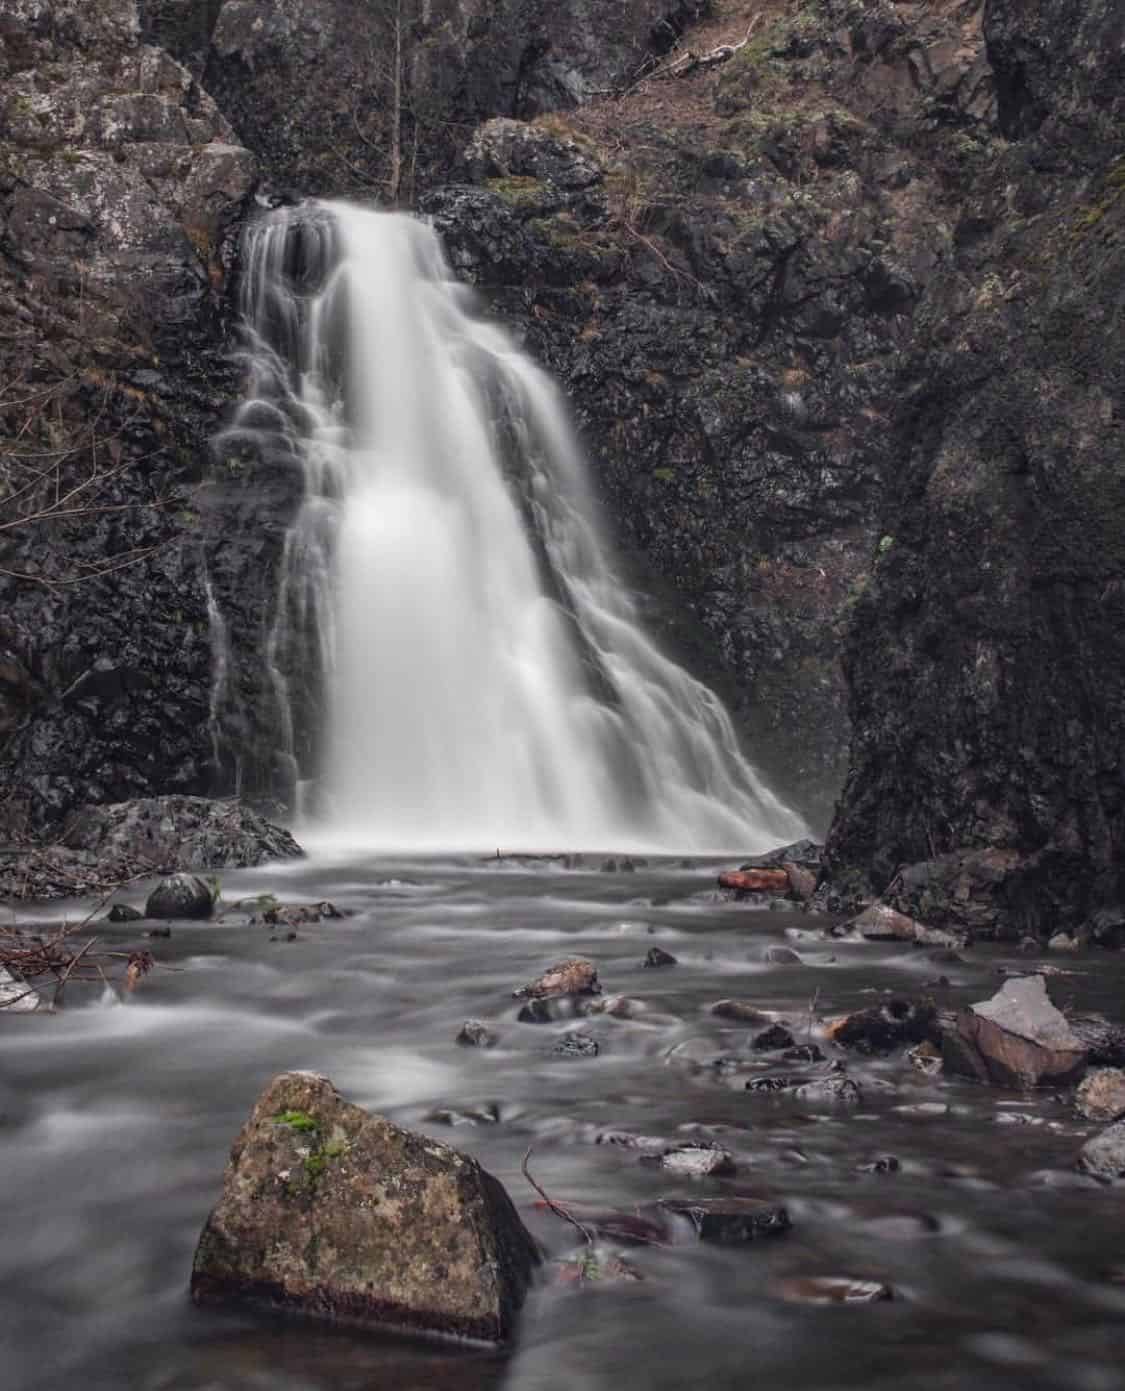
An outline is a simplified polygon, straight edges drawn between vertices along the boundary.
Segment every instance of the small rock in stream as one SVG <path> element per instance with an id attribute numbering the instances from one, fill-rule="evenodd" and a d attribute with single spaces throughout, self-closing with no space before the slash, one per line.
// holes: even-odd
<path id="1" fill-rule="evenodd" d="M 857 1171 L 881 1175 L 898 1172 L 900 1168 L 900 1162 L 895 1155 L 883 1155 L 857 1165 Z"/>
<path id="2" fill-rule="evenodd" d="M 118 923 L 135 922 L 144 920 L 145 914 L 141 911 L 129 905 L 121 903 L 114 903 L 110 908 L 106 916 L 108 922 L 117 924 Z"/>
<path id="3" fill-rule="evenodd" d="M 1111 1022 L 1103 1016 L 1095 1014 L 1084 1014 L 1069 1016 L 1070 1028 L 1088 1052 L 1088 1060 L 1091 1065 L 1125 1067 L 1125 1026 Z"/>
<path id="4" fill-rule="evenodd" d="M 142 936 L 149 939 L 168 939 L 172 936 L 171 928 L 167 926 L 148 928 L 142 932 Z"/>
<path id="5" fill-rule="evenodd" d="M 275 903 L 267 907 L 252 919 L 253 924 L 261 923 L 269 926 L 295 928 L 302 926 L 314 925 L 326 920 L 341 919 L 346 915 L 329 901 L 323 901 L 314 903 L 293 903 L 287 904 Z"/>
<path id="6" fill-rule="evenodd" d="M 1078 1168 L 1083 1172 L 1102 1181 L 1111 1181 L 1125 1178 L 1125 1120 L 1119 1120 L 1086 1142 L 1081 1151 L 1077 1163 Z"/>
<path id="7" fill-rule="evenodd" d="M 937 1036 L 937 1011 L 932 1002 L 894 998 L 879 1005 L 858 1011 L 829 1025 L 828 1032 L 833 1042 L 864 1054 L 875 1055 L 889 1053 L 909 1043 L 918 1043 Z"/>
<path id="8" fill-rule="evenodd" d="M 737 1171 L 732 1155 L 720 1145 L 706 1142 L 691 1142 L 665 1149 L 662 1154 L 641 1156 L 641 1163 L 657 1165 L 667 1171 L 689 1177 L 729 1176 Z"/>
<path id="9" fill-rule="evenodd" d="M 1091 1071 L 1077 1089 L 1075 1104 L 1079 1113 L 1088 1120 L 1113 1121 L 1125 1116 L 1125 1070 L 1118 1068 L 1098 1068 Z"/>
<path id="10" fill-rule="evenodd" d="M 654 945 L 648 952 L 642 964 L 646 968 L 660 968 L 673 966 L 678 964 L 678 960 L 675 956 L 659 947 Z"/>
<path id="11" fill-rule="evenodd" d="M 1058 932 L 1051 936 L 1047 944 L 1048 951 L 1059 953 L 1072 953 L 1081 950 L 1081 943 L 1069 934 L 1064 932 Z"/>
<path id="12" fill-rule="evenodd" d="M 489 1048 L 494 1047 L 499 1040 L 498 1035 L 480 1020 L 468 1019 L 463 1023 L 455 1041 L 461 1046 Z"/>
<path id="13" fill-rule="evenodd" d="M 660 1200 L 660 1206 L 669 1212 L 688 1219 L 700 1240 L 725 1245 L 744 1244 L 763 1237 L 780 1235 L 789 1230 L 792 1224 L 787 1210 L 782 1203 L 756 1198 L 732 1196 L 700 1199 L 669 1198 Z"/>
<path id="14" fill-rule="evenodd" d="M 549 967 L 542 975 L 528 985 L 512 990 L 513 997 L 519 999 L 544 999 L 560 997 L 601 994 L 596 967 L 588 959 L 575 957 L 562 960 Z"/>
<path id="15" fill-rule="evenodd" d="M 790 1031 L 784 1025 L 776 1023 L 754 1037 L 751 1046 L 755 1051 L 777 1051 L 793 1047 L 795 1041 Z"/>
<path id="16" fill-rule="evenodd" d="M 807 1043 L 787 1048 L 782 1055 L 782 1061 L 812 1064 L 824 1061 L 825 1056 L 817 1044 Z"/>
<path id="17" fill-rule="evenodd" d="M 552 1053 L 557 1056 L 569 1058 L 585 1058 L 598 1056 L 600 1049 L 598 1042 L 588 1034 L 576 1031 L 567 1033 L 558 1038 L 552 1048 Z"/>
<path id="18" fill-rule="evenodd" d="M 911 1066 L 928 1076 L 935 1076 L 941 1073 L 943 1069 L 943 1061 L 941 1052 L 931 1041 L 926 1040 L 907 1051 L 906 1057 Z"/>
<path id="19" fill-rule="evenodd" d="M 145 917 L 151 919 L 209 919 L 212 915 L 215 902 L 215 895 L 210 885 L 197 875 L 180 873 L 165 878 L 149 894 L 145 908 Z"/>
<path id="20" fill-rule="evenodd" d="M 834 1074 L 829 1076 L 812 1080 L 801 1084 L 794 1089 L 793 1094 L 796 1099 L 809 1103 L 855 1105 L 861 1104 L 863 1097 L 859 1085 L 848 1077 L 838 1074 Z"/>
<path id="21" fill-rule="evenodd" d="M 711 1006 L 710 1012 L 717 1017 L 739 1023 L 750 1024 L 770 1024 L 770 1016 L 749 1001 L 734 999 L 723 999 Z"/>
<path id="22" fill-rule="evenodd" d="M 555 1282 L 562 1285 L 595 1284 L 607 1284 L 625 1282 L 639 1282 L 644 1278 L 627 1259 L 618 1252 L 589 1245 L 581 1251 L 555 1262 Z"/>

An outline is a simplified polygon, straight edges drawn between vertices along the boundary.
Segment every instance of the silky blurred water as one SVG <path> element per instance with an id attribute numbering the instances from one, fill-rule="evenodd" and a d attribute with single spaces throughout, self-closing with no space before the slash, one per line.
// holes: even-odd
<path id="1" fill-rule="evenodd" d="M 936 964 L 914 948 L 801 938 L 822 921 L 707 901 L 715 867 L 664 861 L 630 875 L 564 869 L 552 863 L 321 861 L 223 876 L 224 899 L 270 890 L 287 899 L 331 899 L 353 916 L 301 929 L 295 942 L 241 921 L 174 925 L 171 940 L 147 942 L 160 963 L 130 1002 L 113 1006 L 73 989 L 65 1013 L 0 1018 L 0 1317 L 3 1391 L 65 1387 L 146 1391 L 357 1391 L 621 1389 L 890 1387 L 1057 1388 L 1106 1391 L 1125 1385 L 1125 1189 L 1101 1188 L 1073 1174 L 1073 1158 L 1091 1126 L 1076 1119 L 1065 1097 L 1025 1097 L 927 1078 L 899 1059 L 849 1064 L 866 1097 L 855 1112 L 818 1111 L 744 1092 L 745 1074 L 723 1078 L 706 1064 L 719 1054 L 747 1057 L 748 1031 L 709 1014 L 714 1000 L 738 995 L 785 1016 L 798 1033 L 886 988 L 912 992 L 942 974 L 934 998 L 950 1006 L 993 993 L 1002 967 L 1028 969 L 1029 959 L 978 946 L 959 964 Z M 558 1255 L 569 1249 L 571 1231 L 538 1209 L 518 1169 L 529 1144 L 535 1175 L 556 1198 L 627 1211 L 666 1194 L 748 1192 L 784 1198 L 795 1225 L 785 1237 L 736 1249 L 690 1244 L 632 1249 L 641 1283 L 560 1290 L 546 1276 L 525 1310 L 516 1347 L 499 1355 L 191 1307 L 186 1291 L 195 1239 L 219 1191 L 227 1151 L 256 1094 L 273 1073 L 293 1066 L 326 1072 L 347 1097 L 473 1151 L 507 1186 L 534 1232 Z M 520 1025 L 510 989 L 575 951 L 594 959 L 607 990 L 643 999 L 648 1009 L 633 1021 L 596 1016 L 580 1022 L 603 1048 L 592 1061 L 552 1058 L 553 1037 L 576 1024 Z M 735 1179 L 688 1182 L 641 1166 L 634 1152 L 590 1141 L 604 1128 L 684 1138 L 720 1134 L 740 1166 Z M 870 1306 L 813 1307 L 781 1301 L 777 1284 L 790 1275 L 844 1275 L 889 1282 L 898 1298 Z M 1113 1012 L 1123 984 L 1119 957 L 1072 957 L 1050 987 L 1056 999 Z M 426 1118 L 436 1108 L 465 1109 L 497 1103 L 500 1123 L 449 1127 Z M 486 1019 L 502 1036 L 495 1050 L 461 1049 L 453 1040 L 465 1017 Z M 639 963 L 656 943 L 679 958 L 676 967 L 646 971 Z M 859 1165 L 888 1152 L 901 1161 L 897 1174 L 861 1173 Z M 139 945 L 137 925 L 104 928 L 105 941 Z M 764 953 L 780 943 L 796 949 L 800 963 L 772 964 Z M 896 1110 L 927 1101 L 949 1106 L 942 1116 Z"/>

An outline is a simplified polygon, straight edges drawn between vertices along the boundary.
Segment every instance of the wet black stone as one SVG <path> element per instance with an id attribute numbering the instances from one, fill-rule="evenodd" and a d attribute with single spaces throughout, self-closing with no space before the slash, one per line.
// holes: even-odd
<path id="1" fill-rule="evenodd" d="M 752 1042 L 752 1047 L 757 1051 L 776 1051 L 793 1047 L 795 1041 L 791 1033 L 784 1025 L 775 1024 L 756 1036 Z"/>
<path id="2" fill-rule="evenodd" d="M 787 1210 L 783 1204 L 774 1201 L 743 1197 L 720 1197 L 697 1199 L 663 1198 L 659 1205 L 666 1210 L 689 1219 L 701 1240 L 722 1244 L 744 1244 L 761 1238 L 780 1235 L 789 1230 L 792 1224 Z"/>
<path id="3" fill-rule="evenodd" d="M 112 923 L 119 923 L 141 921 L 146 917 L 143 912 L 126 904 L 114 903 L 107 914 L 107 920 Z"/>
<path id="4" fill-rule="evenodd" d="M 166 878 L 152 890 L 146 902 L 145 913 L 146 918 L 206 919 L 211 917 L 214 906 L 214 895 L 210 886 L 198 876 L 187 874 L 178 874 Z"/>
<path id="5" fill-rule="evenodd" d="M 656 968 L 672 966 L 678 964 L 678 958 L 659 947 L 653 947 L 648 952 L 642 964 L 647 968 Z"/>

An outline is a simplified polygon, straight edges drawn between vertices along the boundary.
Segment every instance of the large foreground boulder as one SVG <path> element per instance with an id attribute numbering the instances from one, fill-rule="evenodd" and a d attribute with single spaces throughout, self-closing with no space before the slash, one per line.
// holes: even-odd
<path id="1" fill-rule="evenodd" d="M 206 1223 L 195 1257 L 190 1289 L 196 1303 L 221 1304 L 236 1300 L 342 1322 L 376 1325 L 496 1343 L 508 1339 L 539 1259 L 537 1248 L 500 1183 L 466 1155 L 344 1101 L 327 1078 L 312 1073 L 286 1073 L 275 1078 L 260 1095 L 232 1150 L 221 1199 Z"/>
<path id="2" fill-rule="evenodd" d="M 1007 981 L 992 999 L 975 1004 L 957 1016 L 956 1029 L 943 1034 L 943 1053 L 946 1069 L 1003 1087 L 1066 1086 L 1080 1080 L 1088 1061 L 1088 1050 L 1065 1017 L 1050 1001 L 1043 976 L 1035 975 Z"/>

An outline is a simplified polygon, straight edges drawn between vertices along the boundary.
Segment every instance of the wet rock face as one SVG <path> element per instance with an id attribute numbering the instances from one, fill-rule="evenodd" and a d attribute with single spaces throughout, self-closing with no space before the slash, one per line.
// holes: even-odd
<path id="1" fill-rule="evenodd" d="M 916 314 L 916 344 L 904 365 L 893 432 L 901 462 L 882 512 L 881 541 L 871 583 L 857 606 L 846 653 L 854 731 L 851 768 L 827 851 L 834 880 L 849 876 L 881 891 L 902 864 L 934 863 L 943 882 L 950 856 L 988 854 L 1006 861 L 1000 874 L 965 900 L 935 884 L 931 896 L 950 912 L 984 909 L 995 933 L 1047 935 L 1121 899 L 1121 845 L 1125 831 L 1125 589 L 1125 501 L 1120 484 L 1122 367 L 1115 310 L 1125 292 L 1125 107 L 1120 6 L 1109 0 L 989 0 L 983 20 L 1005 142 L 992 144 L 960 198 L 954 253 Z"/>
<path id="2" fill-rule="evenodd" d="M 0 724 L 0 775 L 11 790 L 3 811 L 5 834 L 39 829 L 81 803 L 120 800 L 157 791 L 205 791 L 209 778 L 208 698 L 211 651 L 198 559 L 199 520 L 191 493 L 207 467 L 208 440 L 236 383 L 236 370 L 226 356 L 229 308 L 222 294 L 230 266 L 229 232 L 255 177 L 254 162 L 207 94 L 167 52 L 143 41 L 134 4 L 121 0 L 63 0 L 49 5 L 18 0 L 2 16 L 0 158 L 0 304 L 5 321 L 19 328 L 0 343 L 0 472 L 26 478 L 26 454 L 49 473 L 43 489 L 7 506 L 32 512 L 57 488 L 99 511 L 10 529 L 4 534 L 0 602 L 0 649 L 5 652 Z"/>
<path id="3" fill-rule="evenodd" d="M 540 1256 L 502 1186 L 472 1159 L 426 1137 L 408 1132 L 343 1100 L 325 1077 L 291 1072 L 275 1078 L 260 1095 L 232 1150 L 221 1197 L 201 1235 L 191 1278 L 192 1298 L 205 1305 L 242 1301 L 331 1320 L 498 1342 L 508 1340 Z"/>
<path id="4" fill-rule="evenodd" d="M 204 27 L 209 33 L 203 80 L 272 177 L 311 194 L 349 190 L 368 196 L 386 193 L 391 173 L 389 153 L 394 125 L 396 66 L 400 85 L 404 191 L 412 193 L 415 176 L 448 164 L 467 130 L 491 116 L 528 116 L 574 106 L 631 75 L 648 54 L 665 51 L 690 20 L 709 9 L 708 0 L 603 0 L 602 4 L 560 7 L 542 0 L 440 0 L 424 7 L 411 0 L 225 0 L 207 7 L 214 17 L 189 19 L 178 0 L 149 0 L 155 28 L 184 60 L 198 53 Z"/>

